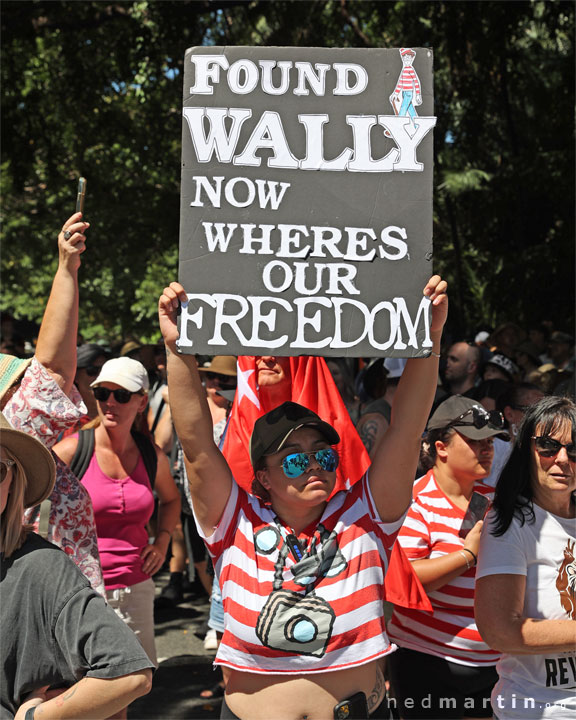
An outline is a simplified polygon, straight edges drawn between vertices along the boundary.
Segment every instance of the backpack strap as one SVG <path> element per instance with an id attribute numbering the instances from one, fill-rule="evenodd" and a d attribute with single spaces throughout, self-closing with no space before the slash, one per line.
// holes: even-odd
<path id="1" fill-rule="evenodd" d="M 165 400 L 162 398 L 158 406 L 150 432 L 154 437 L 154 433 L 162 415 L 164 408 L 165 404 Z"/>
<path id="2" fill-rule="evenodd" d="M 155 446 L 148 436 L 136 431 L 132 431 L 132 436 L 141 454 L 148 476 L 152 490 L 154 489 L 158 460 Z"/>
<path id="3" fill-rule="evenodd" d="M 95 440 L 94 428 L 90 428 L 85 430 L 80 430 L 78 434 L 78 442 L 76 450 L 71 462 L 70 467 L 72 471 L 80 481 L 87 470 L 94 452 Z"/>

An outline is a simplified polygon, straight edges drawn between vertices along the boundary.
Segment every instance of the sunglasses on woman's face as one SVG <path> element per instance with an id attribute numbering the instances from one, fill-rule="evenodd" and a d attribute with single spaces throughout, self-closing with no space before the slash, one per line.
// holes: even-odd
<path id="1" fill-rule="evenodd" d="M 449 423 L 448 427 L 468 426 L 472 426 L 479 429 L 489 426 L 494 429 L 504 429 L 504 418 L 501 412 L 497 411 L 488 411 L 484 408 L 480 406 L 473 406 L 457 418 Z M 472 417 L 471 421 L 463 421 L 470 414 Z"/>
<path id="2" fill-rule="evenodd" d="M 281 464 L 284 474 L 289 478 L 293 479 L 302 475 L 308 468 L 310 464 L 310 458 L 312 455 L 323 470 L 330 472 L 334 471 L 338 466 L 339 459 L 335 450 L 331 448 L 326 448 L 317 451 L 293 453 L 285 457 Z"/>
<path id="3" fill-rule="evenodd" d="M 89 365 L 84 368 L 85 371 L 88 377 L 97 377 L 101 370 L 101 366 L 99 366 Z"/>
<path id="4" fill-rule="evenodd" d="M 211 380 L 217 382 L 222 385 L 236 385 L 236 377 L 219 374 L 210 372 L 205 372 L 206 379 Z"/>
<path id="5" fill-rule="evenodd" d="M 0 462 L 0 484 L 4 482 L 7 476 L 9 469 L 15 465 L 15 461 L 11 459 L 2 459 Z"/>
<path id="6" fill-rule="evenodd" d="M 536 450 L 540 456 L 547 458 L 555 457 L 559 452 L 564 447 L 569 460 L 573 462 L 576 461 L 576 443 L 572 442 L 568 444 L 563 444 L 556 440 L 548 436 L 533 436 L 532 438 L 534 441 Z"/>
<path id="7" fill-rule="evenodd" d="M 134 393 L 122 388 L 112 390 L 101 386 L 93 388 L 94 397 L 99 401 L 104 402 L 108 401 L 111 393 L 119 404 L 125 404 L 129 402 L 132 396 L 139 393 Z"/>

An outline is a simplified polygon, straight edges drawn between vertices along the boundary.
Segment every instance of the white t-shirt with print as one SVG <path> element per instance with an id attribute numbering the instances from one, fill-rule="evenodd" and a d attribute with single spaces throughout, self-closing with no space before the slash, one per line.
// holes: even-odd
<path id="1" fill-rule="evenodd" d="M 522 527 L 516 517 L 504 535 L 496 538 L 490 531 L 493 512 L 488 515 L 482 534 L 476 578 L 498 574 L 526 575 L 526 589 L 523 615 L 528 618 L 576 620 L 576 522 L 572 519 L 560 518 L 534 504 L 535 522 L 526 521 Z M 497 665 L 499 679 L 492 693 L 492 707 L 499 720 L 528 720 L 534 718 L 567 718 L 576 712 L 576 652 L 517 655 L 504 653 Z"/>

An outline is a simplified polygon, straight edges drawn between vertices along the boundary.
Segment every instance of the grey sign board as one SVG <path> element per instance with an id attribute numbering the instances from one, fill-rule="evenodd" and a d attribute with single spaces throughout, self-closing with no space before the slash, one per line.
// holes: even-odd
<path id="1" fill-rule="evenodd" d="M 249 47 L 196 47 L 186 51 L 184 75 L 179 278 L 190 298 L 180 317 L 180 349 L 184 352 L 208 354 L 362 356 L 421 356 L 429 353 L 429 304 L 421 292 L 432 271 L 433 95 L 433 54 L 429 48 L 349 49 Z"/>

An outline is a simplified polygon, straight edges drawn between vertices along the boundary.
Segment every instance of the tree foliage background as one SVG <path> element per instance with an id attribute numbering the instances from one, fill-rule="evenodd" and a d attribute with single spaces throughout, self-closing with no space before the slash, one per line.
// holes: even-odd
<path id="1" fill-rule="evenodd" d="M 185 49 L 195 44 L 360 47 L 434 47 L 436 100 L 434 229 L 435 267 L 450 279 L 452 288 L 451 331 L 459 336 L 509 319 L 525 326 L 550 318 L 558 329 L 571 330 L 574 320 L 574 2 L 383 2 L 340 0 L 245 2 L 146 0 L 118 2 L 4 0 L 1 7 L 2 149 L 2 308 L 18 318 L 40 319 L 55 267 L 57 231 L 73 210 L 78 175 L 89 178 L 85 217 L 90 221 L 89 244 L 81 271 L 81 331 L 86 339 L 113 342 L 131 335 L 148 342 L 157 338 L 155 302 L 165 283 L 176 277 L 178 248 L 182 70 Z"/>

